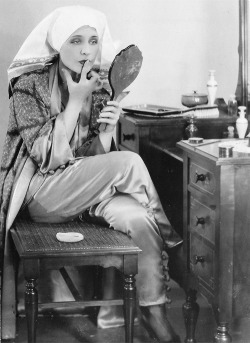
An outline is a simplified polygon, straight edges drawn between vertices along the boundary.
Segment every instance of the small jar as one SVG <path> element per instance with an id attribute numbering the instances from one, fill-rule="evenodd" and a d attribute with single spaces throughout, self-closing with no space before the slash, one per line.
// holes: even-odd
<path id="1" fill-rule="evenodd" d="M 234 127 L 232 126 L 228 126 L 228 138 L 234 138 L 235 137 L 234 132 Z"/>
<path id="2" fill-rule="evenodd" d="M 237 116 L 238 112 L 238 106 L 236 98 L 236 96 L 237 95 L 233 94 L 231 95 L 230 95 L 228 103 L 228 115 L 231 116 Z"/>

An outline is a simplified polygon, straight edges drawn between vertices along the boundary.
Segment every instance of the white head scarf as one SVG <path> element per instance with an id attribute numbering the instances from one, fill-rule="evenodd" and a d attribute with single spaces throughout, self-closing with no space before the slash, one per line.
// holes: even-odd
<path id="1" fill-rule="evenodd" d="M 103 13 L 89 7 L 83 6 L 68 6 L 66 7 L 62 7 L 55 10 L 39 23 L 26 39 L 15 57 L 8 70 L 8 77 L 9 81 L 13 78 L 30 71 L 42 68 L 51 61 L 58 55 L 63 44 L 69 37 L 74 32 L 79 28 L 83 26 L 89 26 L 95 28 L 99 37 L 100 47 L 98 55 L 95 62 L 95 67 L 102 70 L 107 70 L 116 55 L 116 51 L 113 43 L 105 16 Z"/>

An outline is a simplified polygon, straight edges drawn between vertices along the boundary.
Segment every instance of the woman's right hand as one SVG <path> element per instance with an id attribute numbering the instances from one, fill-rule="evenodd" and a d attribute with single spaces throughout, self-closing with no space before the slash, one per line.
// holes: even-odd
<path id="1" fill-rule="evenodd" d="M 102 81 L 101 83 L 99 74 L 93 71 L 90 71 L 91 67 L 90 63 L 91 62 L 87 61 L 86 62 L 82 68 L 80 78 L 78 82 L 76 82 L 73 80 L 69 70 L 65 69 L 63 69 L 67 84 L 70 98 L 73 100 L 81 102 L 85 101 L 88 96 L 94 91 L 102 88 Z M 88 74 L 88 79 L 87 77 Z"/>

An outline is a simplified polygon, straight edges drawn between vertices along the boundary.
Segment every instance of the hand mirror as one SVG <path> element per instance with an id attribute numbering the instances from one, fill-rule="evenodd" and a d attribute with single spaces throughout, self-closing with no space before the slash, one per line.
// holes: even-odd
<path id="1" fill-rule="evenodd" d="M 100 112 L 106 104 L 109 99 L 111 100 L 120 101 L 129 93 L 127 92 L 123 92 L 136 78 L 138 76 L 142 63 L 142 54 L 136 45 L 131 45 L 126 48 L 120 51 L 115 57 L 109 69 L 108 78 L 111 90 L 111 98 L 108 92 L 102 95 L 96 108 L 95 114 L 92 114 L 91 118 L 91 126 L 99 129 L 100 125 L 96 121 L 98 117 Z"/>
<path id="2" fill-rule="evenodd" d="M 135 80 L 138 75 L 141 68 L 143 58 L 141 52 L 136 45 L 130 45 L 124 49 L 119 52 L 114 59 L 109 70 L 109 74 L 108 77 L 109 81 L 112 91 L 111 100 L 117 100 L 124 90 Z"/>

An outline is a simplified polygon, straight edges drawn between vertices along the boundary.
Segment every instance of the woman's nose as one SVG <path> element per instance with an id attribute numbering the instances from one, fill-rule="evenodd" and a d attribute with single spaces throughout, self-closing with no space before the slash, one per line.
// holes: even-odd
<path id="1" fill-rule="evenodd" d="M 81 55 L 88 55 L 89 53 L 89 47 L 85 45 L 85 46 L 82 47 L 80 51 Z"/>

